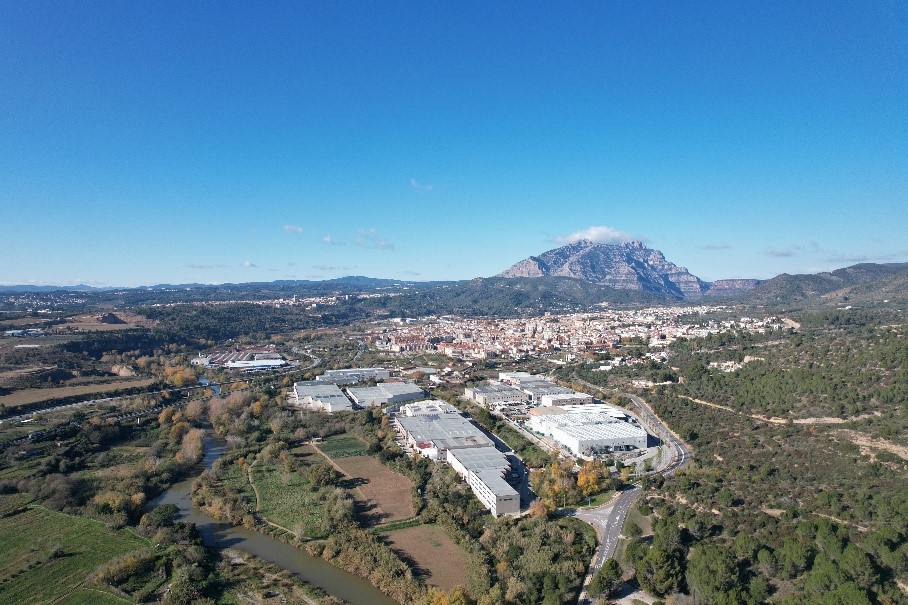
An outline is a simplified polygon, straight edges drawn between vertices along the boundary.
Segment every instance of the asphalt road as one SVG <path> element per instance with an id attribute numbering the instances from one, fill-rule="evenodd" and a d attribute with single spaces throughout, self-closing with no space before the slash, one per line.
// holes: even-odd
<path id="1" fill-rule="evenodd" d="M 585 590 L 595 573 L 599 570 L 607 559 L 614 557 L 621 531 L 628 513 L 635 500 L 642 494 L 642 489 L 636 486 L 629 490 L 622 492 L 611 501 L 595 509 L 581 509 L 573 511 L 572 515 L 591 524 L 596 531 L 599 543 L 586 577 L 578 601 L 578 605 L 589 605 L 592 601 Z M 690 462 L 689 450 L 658 418 L 646 402 L 635 395 L 628 395 L 639 409 L 639 416 L 646 429 L 669 446 L 671 454 L 665 461 L 665 465 L 649 474 L 670 476 Z"/>

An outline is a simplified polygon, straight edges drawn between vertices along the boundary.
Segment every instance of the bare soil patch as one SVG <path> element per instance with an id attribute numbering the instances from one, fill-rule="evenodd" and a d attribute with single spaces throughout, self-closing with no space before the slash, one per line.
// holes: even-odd
<path id="1" fill-rule="evenodd" d="M 412 499 L 413 484 L 409 479 L 389 469 L 373 456 L 354 456 L 333 460 L 335 466 L 343 472 L 347 478 L 345 487 L 352 490 L 362 503 L 359 511 L 369 525 L 377 525 L 410 518 L 415 515 Z"/>
<path id="2" fill-rule="evenodd" d="M 119 390 L 138 387 L 145 387 L 155 383 L 155 378 L 146 379 L 77 386 L 25 389 L 0 397 L 0 403 L 8 407 L 13 407 L 72 396 L 96 394 L 112 394 Z"/>
<path id="3" fill-rule="evenodd" d="M 392 531 L 381 535 L 390 547 L 411 564 L 421 579 L 428 585 L 448 591 L 459 585 L 466 586 L 468 582 L 468 559 L 466 553 L 438 525 L 430 524 Z"/>
<path id="4" fill-rule="evenodd" d="M 124 322 L 122 323 L 110 323 L 107 321 L 100 321 L 101 315 L 89 315 L 77 316 L 69 319 L 62 327 L 94 332 L 123 330 L 141 327 L 149 328 L 154 326 L 154 322 L 136 314 L 121 312 L 116 312 L 112 314 Z"/>
<path id="5" fill-rule="evenodd" d="M 891 442 L 881 438 L 874 438 L 867 434 L 852 430 L 840 429 L 835 433 L 856 444 L 860 449 L 862 453 L 871 454 L 873 450 L 880 451 L 885 451 L 896 455 L 908 461 L 908 447 L 902 446 Z"/>

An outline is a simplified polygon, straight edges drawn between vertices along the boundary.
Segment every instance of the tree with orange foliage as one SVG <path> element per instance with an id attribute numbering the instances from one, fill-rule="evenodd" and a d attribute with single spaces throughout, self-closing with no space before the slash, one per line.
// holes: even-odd
<path id="1" fill-rule="evenodd" d="M 582 466 L 577 479 L 577 485 L 583 495 L 589 497 L 602 491 L 609 473 L 601 461 L 596 460 L 594 461 L 585 461 Z"/>

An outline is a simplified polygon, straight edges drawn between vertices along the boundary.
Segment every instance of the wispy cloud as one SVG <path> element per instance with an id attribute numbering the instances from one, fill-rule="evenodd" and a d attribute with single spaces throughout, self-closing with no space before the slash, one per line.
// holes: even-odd
<path id="1" fill-rule="evenodd" d="M 359 235 L 356 241 L 356 245 L 364 248 L 377 249 L 392 251 L 395 249 L 394 245 L 384 238 L 379 236 L 375 228 L 360 230 Z"/>
<path id="2" fill-rule="evenodd" d="M 582 240 L 588 240 L 597 243 L 615 244 L 628 242 L 635 239 L 632 235 L 607 226 L 590 226 L 588 228 L 570 233 L 571 234 L 556 236 L 554 239 L 556 243 L 563 244 L 575 243 Z"/>
<path id="3" fill-rule="evenodd" d="M 325 272 L 340 271 L 349 271 L 354 267 L 342 266 L 335 266 L 319 264 L 320 265 L 313 265 L 312 268 L 316 270 Z"/>
<path id="4" fill-rule="evenodd" d="M 825 258 L 825 262 L 840 263 L 853 263 L 876 262 L 894 262 L 902 260 L 908 257 L 908 251 L 901 251 L 892 253 L 872 254 L 846 253 L 832 254 Z"/>
<path id="5" fill-rule="evenodd" d="M 203 270 L 207 270 L 217 268 L 223 268 L 227 266 L 223 264 L 216 264 L 212 265 L 197 263 L 189 263 L 185 265 L 188 269 Z"/>
<path id="6" fill-rule="evenodd" d="M 322 243 L 326 245 L 337 246 L 341 246 L 346 245 L 346 242 L 342 241 L 335 240 L 330 234 L 325 234 L 321 239 Z"/>
<path id="7" fill-rule="evenodd" d="M 731 249 L 733 247 L 729 244 L 725 243 L 717 243 L 715 244 L 705 244 L 700 246 L 701 249 L 706 250 L 712 250 L 714 251 Z"/>
<path id="8" fill-rule="evenodd" d="M 414 271 L 401 271 L 400 273 L 404 275 L 415 277 L 418 277 L 422 275 L 422 273 Z"/>
<path id="9" fill-rule="evenodd" d="M 793 257 L 803 250 L 802 246 L 797 245 L 782 248 L 778 247 L 768 247 L 764 249 L 764 254 L 771 257 L 782 258 Z"/>
<path id="10" fill-rule="evenodd" d="M 409 183 L 411 188 L 420 191 L 424 192 L 428 192 L 433 189 L 433 185 L 429 184 L 421 183 L 414 178 L 410 178 Z"/>
<path id="11" fill-rule="evenodd" d="M 249 260 L 247 260 L 243 262 L 242 267 L 245 268 L 255 268 L 258 266 Z"/>
<path id="12" fill-rule="evenodd" d="M 300 234 L 304 232 L 303 228 L 297 225 L 291 224 L 286 224 L 281 228 L 284 232 L 292 234 Z"/>

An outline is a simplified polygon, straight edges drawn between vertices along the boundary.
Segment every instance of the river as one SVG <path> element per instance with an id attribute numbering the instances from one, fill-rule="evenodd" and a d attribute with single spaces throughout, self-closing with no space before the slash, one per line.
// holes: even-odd
<path id="1" fill-rule="evenodd" d="M 221 523 L 193 507 L 190 494 L 193 478 L 173 485 L 163 494 L 150 503 L 149 508 L 163 504 L 172 504 L 178 506 L 182 520 L 196 524 L 207 546 L 217 549 L 232 548 L 252 554 L 293 573 L 298 577 L 332 595 L 354 605 L 397 605 L 395 601 L 379 591 L 364 579 L 343 570 L 290 545 L 258 532 Z M 215 438 L 207 440 L 204 463 L 206 470 L 226 451 L 227 447 L 225 440 Z"/>

